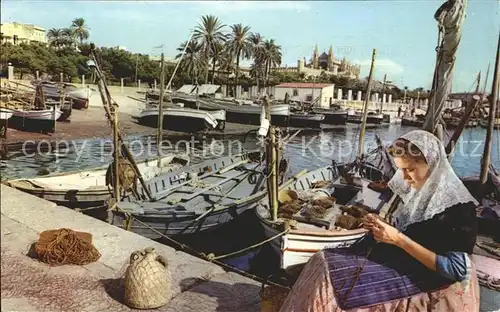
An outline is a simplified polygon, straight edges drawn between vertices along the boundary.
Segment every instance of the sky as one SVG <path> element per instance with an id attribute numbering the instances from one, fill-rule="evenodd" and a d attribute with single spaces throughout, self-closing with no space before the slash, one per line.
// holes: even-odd
<path id="1" fill-rule="evenodd" d="M 296 66 L 298 59 L 305 57 L 309 60 L 317 43 L 320 54 L 332 45 L 335 56 L 361 65 L 361 77 L 367 77 L 373 48 L 377 48 L 375 79 L 382 80 L 384 75 L 399 87 L 407 86 L 411 89 L 419 87 L 430 89 L 435 64 L 438 30 L 434 13 L 445 0 L 329 1 L 300 1 L 296 2 L 282 1 L 127 1 L 37 1 L 5 0 L 1 2 L 1 21 L 34 24 L 46 29 L 68 27 L 74 18 L 83 17 L 90 30 L 90 41 L 99 46 L 121 46 L 132 52 L 145 53 L 158 56 L 162 50 L 156 46 L 164 45 L 163 51 L 167 57 L 174 59 L 178 45 L 190 37 L 190 32 L 204 15 L 214 14 L 227 26 L 242 23 L 266 38 L 272 38 L 282 47 L 283 65 Z M 473 84 L 478 71 L 482 71 L 483 82 L 489 62 L 491 65 L 487 93 L 491 88 L 500 24 L 500 0 L 469 0 L 462 30 L 462 36 L 456 57 L 453 92 L 473 91 Z"/>

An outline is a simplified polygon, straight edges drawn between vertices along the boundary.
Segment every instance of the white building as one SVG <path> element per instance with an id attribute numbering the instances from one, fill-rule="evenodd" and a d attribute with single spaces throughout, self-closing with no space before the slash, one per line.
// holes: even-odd
<path id="1" fill-rule="evenodd" d="M 334 84 L 318 83 L 308 83 L 282 83 L 274 87 L 273 95 L 275 99 L 280 100 L 284 100 L 287 92 L 291 100 L 295 100 L 303 102 L 309 102 L 314 100 L 319 97 L 319 101 L 318 103 L 320 107 L 328 108 L 334 99 Z"/>

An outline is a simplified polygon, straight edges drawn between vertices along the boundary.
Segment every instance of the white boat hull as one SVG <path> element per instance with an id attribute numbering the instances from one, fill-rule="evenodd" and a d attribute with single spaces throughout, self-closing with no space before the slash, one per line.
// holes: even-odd
<path id="1" fill-rule="evenodd" d="M 202 131 L 208 128 L 213 129 L 219 126 L 219 123 L 225 121 L 225 111 L 219 110 L 214 112 L 187 108 L 165 108 L 163 112 L 163 129 L 192 132 Z M 139 123 L 157 128 L 159 112 L 157 108 L 153 109 L 146 109 L 141 112 L 138 118 Z"/>
<path id="2" fill-rule="evenodd" d="M 54 132 L 55 121 L 64 113 L 58 108 L 55 110 L 51 109 L 41 110 L 31 110 L 27 111 L 21 110 L 15 110 L 12 116 L 9 121 L 9 126 L 22 130 L 41 132 Z"/>
<path id="3" fill-rule="evenodd" d="M 0 108 L 0 120 L 6 120 L 12 117 L 13 115 L 13 111 L 8 109 L 2 108 Z"/>
<path id="4" fill-rule="evenodd" d="M 268 198 L 265 198 L 256 205 L 254 212 L 262 225 L 266 238 L 276 237 L 270 243 L 275 252 L 279 256 L 281 269 L 291 269 L 295 266 L 304 264 L 317 252 L 327 248 L 348 247 L 365 236 L 369 232 L 361 227 L 353 230 L 320 227 L 316 225 L 297 221 L 286 234 L 282 234 L 284 230 L 283 218 L 273 223 L 268 205 Z M 318 181 L 332 181 L 335 190 L 332 196 L 338 198 L 335 193 L 346 197 L 346 203 L 336 203 L 332 208 L 328 223 L 330 227 L 335 217 L 341 213 L 338 205 L 342 205 L 360 200 L 373 210 L 379 211 L 385 202 L 379 193 L 368 188 L 369 180 L 359 178 L 362 187 L 342 186 L 338 169 L 332 165 L 305 174 L 297 179 L 294 183 L 283 188 L 299 191 L 310 190 L 313 182 Z M 374 180 L 379 180 L 383 173 L 375 168 L 364 164 L 363 176 L 370 177 Z"/>
<path id="5" fill-rule="evenodd" d="M 281 258 L 281 267 L 285 269 L 305 263 L 317 252 L 327 248 L 332 248 L 347 247 L 366 235 L 366 232 L 356 234 L 352 234 L 343 236 L 315 236 L 300 234 L 288 234 L 283 236 L 281 242 L 281 248 L 280 252 Z"/>
<path id="6" fill-rule="evenodd" d="M 82 207 L 102 205 L 105 200 L 109 198 L 113 188 L 106 185 L 106 176 L 107 166 L 105 167 L 86 171 L 61 173 L 37 178 L 27 179 L 17 179 L 4 182 L 10 186 L 20 190 L 56 203 L 62 205 L 70 207 Z M 162 174 L 179 169 L 182 165 L 189 164 L 189 157 L 182 157 L 183 164 L 179 164 L 179 158 L 172 154 L 162 157 L 159 168 L 157 159 L 151 159 L 136 163 L 140 172 L 145 181 L 150 180 Z"/>
<path id="7" fill-rule="evenodd" d="M 86 91 L 88 90 L 85 88 L 79 88 L 74 90 L 73 90 L 66 93 L 67 96 L 83 100 L 87 100 L 90 97 L 91 93 Z"/>
<path id="8" fill-rule="evenodd" d="M 13 116 L 32 120 L 52 120 L 50 121 L 56 120 L 61 116 L 62 112 L 60 109 L 52 110 L 54 109 L 48 109 L 44 110 L 31 110 L 27 111 L 21 110 L 17 110 L 13 111 Z"/>

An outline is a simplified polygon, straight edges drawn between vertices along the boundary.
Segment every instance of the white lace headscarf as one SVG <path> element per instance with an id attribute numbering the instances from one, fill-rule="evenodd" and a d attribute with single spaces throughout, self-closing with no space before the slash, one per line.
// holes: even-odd
<path id="1" fill-rule="evenodd" d="M 430 168 L 430 175 L 420 190 L 413 189 L 404 179 L 402 170 L 400 168 L 388 183 L 391 190 L 402 199 L 402 202 L 393 214 L 393 223 L 400 231 L 404 231 L 408 225 L 424 221 L 432 218 L 432 217 L 457 204 L 471 202 L 478 206 L 478 203 L 455 173 L 449 162 L 443 145 L 437 137 L 427 131 L 421 130 L 414 130 L 400 137 L 400 139 L 405 139 L 417 147 L 423 154 Z"/>

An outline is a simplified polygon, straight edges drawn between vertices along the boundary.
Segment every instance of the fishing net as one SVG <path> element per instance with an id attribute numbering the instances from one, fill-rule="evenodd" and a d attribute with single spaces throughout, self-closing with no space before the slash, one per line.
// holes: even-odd
<path id="1" fill-rule="evenodd" d="M 345 215 L 340 215 L 336 218 L 335 222 L 335 226 L 350 230 L 357 229 L 361 225 L 361 221 L 357 218 L 347 214 Z"/>
<path id="2" fill-rule="evenodd" d="M 293 200 L 295 201 L 286 202 L 280 205 L 278 209 L 278 217 L 282 218 L 291 219 L 294 214 L 300 210 L 302 206 L 302 202 L 299 200 Z"/>
<path id="3" fill-rule="evenodd" d="M 325 207 L 318 205 L 308 205 L 304 210 L 305 215 L 311 218 L 320 219 L 324 217 L 327 209 Z"/>
<path id="4" fill-rule="evenodd" d="M 337 216 L 335 222 L 335 226 L 342 227 L 340 228 L 351 230 L 356 229 L 361 227 L 363 218 L 368 212 L 364 208 L 356 206 L 343 206 L 339 208 L 344 214 Z"/>
<path id="5" fill-rule="evenodd" d="M 125 273 L 124 288 L 124 300 L 126 305 L 132 308 L 143 309 L 152 309 L 161 307 L 168 303 L 172 297 L 171 284 L 171 278 L 166 259 L 160 255 L 157 255 L 154 249 L 150 247 L 133 252 L 130 257 L 130 262 Z"/>
<path id="6" fill-rule="evenodd" d="M 130 161 L 122 157 L 120 157 L 118 161 L 118 177 L 121 189 L 126 192 L 128 192 L 136 189 L 138 177 Z M 108 168 L 106 174 L 106 186 L 111 184 L 114 188 L 115 181 L 114 177 L 115 167 L 115 162 L 114 160 Z"/>
<path id="7" fill-rule="evenodd" d="M 97 261 L 101 255 L 97 249 L 92 245 L 92 236 L 90 233 L 78 232 L 68 229 L 63 228 L 56 230 L 48 230 L 41 233 L 39 239 L 35 244 L 34 248 L 37 256 L 41 261 L 50 265 L 55 266 L 68 264 L 83 265 Z"/>

